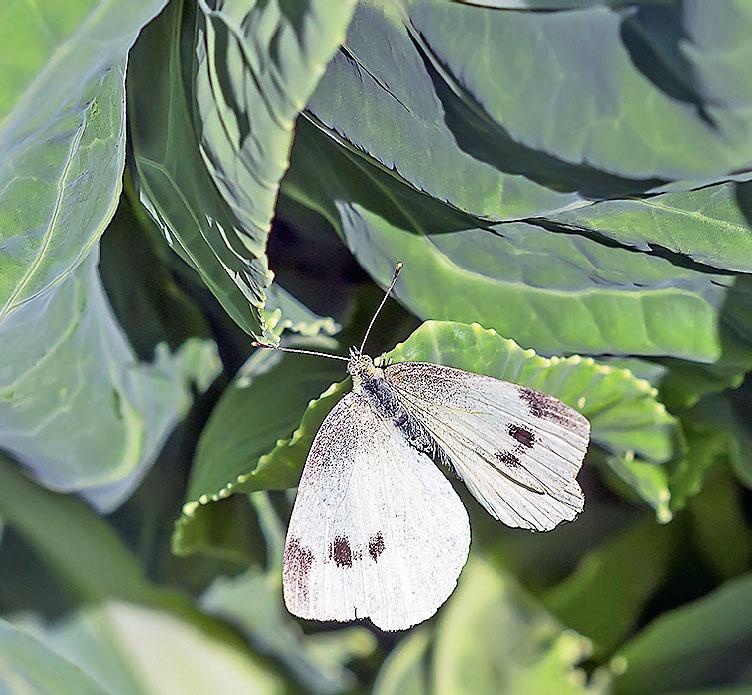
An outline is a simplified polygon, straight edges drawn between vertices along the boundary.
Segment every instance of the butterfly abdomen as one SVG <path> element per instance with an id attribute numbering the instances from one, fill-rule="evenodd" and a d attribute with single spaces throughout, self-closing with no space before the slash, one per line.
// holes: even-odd
<path id="1" fill-rule="evenodd" d="M 450 458 L 421 421 L 405 407 L 395 392 L 384 378 L 380 376 L 361 380 L 361 389 L 378 415 L 391 420 L 412 448 L 425 454 L 438 463 L 451 467 L 451 462 Z"/>

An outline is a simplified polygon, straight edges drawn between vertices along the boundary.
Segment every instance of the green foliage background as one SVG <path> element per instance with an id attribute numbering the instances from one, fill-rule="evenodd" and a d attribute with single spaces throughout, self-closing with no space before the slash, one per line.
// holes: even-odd
<path id="1" fill-rule="evenodd" d="M 752 3 L 742 0 L 481 0 L 471 3 L 418 0 L 132 0 L 7 0 L 0 13 L 0 692 L 101 693 L 494 693 L 737 694 L 752 690 L 752 313 Z M 371 353 L 452 365 L 540 388 L 579 408 L 592 422 L 593 441 L 580 478 L 588 501 L 578 521 L 538 536 L 497 525 L 459 485 L 474 526 L 471 556 L 456 591 L 435 618 L 403 634 L 382 633 L 368 625 L 303 625 L 285 612 L 281 597 L 281 553 L 294 488 L 313 437 L 329 409 L 348 388 L 339 362 L 251 350 L 252 337 L 341 353 L 358 340 L 398 260 L 406 267 L 370 342 Z"/>

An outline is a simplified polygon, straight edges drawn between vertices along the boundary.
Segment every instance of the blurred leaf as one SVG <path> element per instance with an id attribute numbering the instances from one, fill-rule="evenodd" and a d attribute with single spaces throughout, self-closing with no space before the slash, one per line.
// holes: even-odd
<path id="1" fill-rule="evenodd" d="M 656 247 L 687 256 L 694 261 L 717 268 L 752 273 L 752 228 L 750 218 L 752 207 L 752 183 L 741 184 L 729 182 L 700 189 L 670 193 L 641 199 L 609 200 L 547 217 L 568 228 L 597 233 L 623 244 L 647 252 Z"/>
<path id="2" fill-rule="evenodd" d="M 124 77 L 126 53 L 142 26 L 162 8 L 165 0 L 139 0 L 129 3 L 83 0 L 50 0 L 32 8 L 25 2 L 10 0 L 0 11 L 0 61 L 4 75 L 0 90 L 0 319 L 66 276 L 85 258 L 114 212 L 120 190 L 125 151 Z"/>
<path id="3" fill-rule="evenodd" d="M 426 627 L 422 627 L 410 631 L 397 645 L 390 653 L 384 662 L 379 672 L 373 691 L 374 695 L 399 695 L 406 693 L 413 695 L 428 695 L 427 666 L 427 659 L 432 636 L 431 631 Z"/>
<path id="4" fill-rule="evenodd" d="M 752 305 L 752 291 L 731 275 L 683 266 L 677 260 L 654 253 L 640 253 L 579 234 L 548 228 L 546 222 L 520 222 L 492 225 L 461 214 L 452 207 L 419 194 L 376 167 L 359 161 L 357 156 L 340 150 L 315 130 L 301 123 L 296 137 L 293 164 L 284 184 L 287 195 L 323 214 L 343 238 L 361 265 L 378 281 L 385 284 L 398 260 L 406 265 L 394 295 L 419 317 L 467 322 L 478 321 L 544 353 L 570 352 L 672 356 L 711 364 L 724 358 L 725 326 L 744 337 L 744 345 L 752 344 L 748 306 Z M 330 168 L 322 171 L 320 161 L 330 161 Z"/>
<path id="5" fill-rule="evenodd" d="M 561 694 L 593 692 L 585 685 L 585 674 L 575 667 L 590 654 L 590 642 L 571 630 L 567 630 L 522 592 L 512 579 L 501 574 L 474 556 L 465 567 L 455 593 L 441 613 L 437 627 L 432 662 L 431 692 L 437 695 L 502 692 L 508 695 L 535 693 L 554 693 Z"/>
<path id="6" fill-rule="evenodd" d="M 622 673 L 615 679 L 615 694 L 663 693 L 680 689 L 705 688 L 735 683 L 740 675 L 748 674 L 752 659 L 752 575 L 747 574 L 724 584 L 718 589 L 694 603 L 666 613 L 656 619 L 622 649 L 616 659 Z"/>
<path id="7" fill-rule="evenodd" d="M 687 436 L 688 446 L 684 455 L 679 461 L 672 475 L 671 483 L 672 493 L 672 508 L 677 509 L 683 507 L 687 500 L 701 491 L 705 475 L 718 463 L 728 463 L 742 481 L 749 480 L 750 459 L 749 453 L 752 448 L 752 441 L 748 433 L 737 421 L 727 396 L 711 395 L 704 398 L 693 408 L 682 416 L 683 428 Z"/>
<path id="8" fill-rule="evenodd" d="M 35 638 L 4 620 L 0 619 L 0 691 L 9 695 L 27 693 L 57 693 L 61 695 L 106 695 L 107 691 L 82 670 L 57 654 Z"/>
<path id="9" fill-rule="evenodd" d="M 181 693 L 200 695 L 209 692 L 234 693 L 285 693 L 285 682 L 250 652 L 195 623 L 163 610 L 117 601 L 108 601 L 97 605 L 83 608 L 71 617 L 53 626 L 36 628 L 38 635 L 54 649 L 91 676 L 112 695 L 129 695 L 136 692 L 154 695 Z"/>
<path id="10" fill-rule="evenodd" d="M 90 605 L 53 627 L 43 627 L 33 620 L 34 633 L 67 659 L 91 675 L 111 693 L 207 692 L 208 679 L 215 679 L 222 692 L 237 692 L 223 681 L 223 673 L 237 680 L 239 692 L 246 692 L 253 683 L 278 691 L 282 682 L 222 622 L 201 614 L 182 593 L 149 583 L 135 557 L 122 545 L 111 527 L 80 500 L 45 490 L 27 478 L 8 460 L 0 456 L 0 514 L 23 538 L 48 567 L 56 579 L 84 604 Z M 33 625 L 26 618 L 24 622 L 30 629 Z"/>
<path id="11" fill-rule="evenodd" d="M 721 579 L 729 579 L 742 573 L 752 566 L 752 529 L 746 520 L 739 489 L 734 483 L 733 478 L 724 470 L 715 472 L 703 485 L 702 493 L 689 500 L 688 507 L 698 555 L 712 568 L 716 576 Z"/>
<path id="12" fill-rule="evenodd" d="M 280 180 L 287 166 L 294 121 L 343 36 L 351 11 L 350 4 L 329 5 L 313 0 L 293 11 L 283 3 L 246 3 L 233 1 L 223 3 L 201 2 L 195 14 L 190 3 L 177 2 L 144 32 L 133 53 L 128 77 L 130 122 L 140 198 L 177 252 L 194 267 L 231 316 L 247 332 L 260 337 L 264 330 L 262 312 L 271 278 L 264 251 Z"/>
<path id="13" fill-rule="evenodd" d="M 593 640 L 595 658 L 602 660 L 626 637 L 637 623 L 643 609 L 659 585 L 663 582 L 672 559 L 672 545 L 675 541 L 674 526 L 661 527 L 649 520 L 616 535 L 583 557 L 576 570 L 563 581 L 545 593 L 541 598 L 543 605 L 566 625 Z"/>
<path id="14" fill-rule="evenodd" d="M 647 382 L 636 378 L 628 371 L 598 364 L 591 359 L 577 356 L 565 358 L 544 358 L 475 324 L 471 325 L 449 322 L 428 321 L 387 355 L 397 361 L 428 361 L 501 378 L 549 393 L 577 408 L 591 421 L 593 441 L 612 451 L 623 452 L 625 456 L 637 452 L 653 462 L 643 464 L 659 472 L 664 469 L 656 464 L 668 461 L 673 455 L 677 434 L 675 420 L 655 398 L 656 392 Z M 280 442 L 264 459 L 268 469 L 273 469 L 288 486 L 295 485 L 316 432 L 332 407 L 350 387 L 347 381 L 333 386 L 307 408 L 299 426 L 289 441 Z M 636 490 L 648 500 L 650 493 L 635 479 Z M 614 466 L 625 466 L 622 458 Z"/>
<path id="15" fill-rule="evenodd" d="M 217 374 L 219 366 L 215 345 L 210 341 L 190 340 L 171 356 L 164 345 L 157 351 L 153 364 L 138 363 L 109 307 L 97 273 L 97 254 L 95 250 L 84 264 L 55 287 L 20 308 L 0 324 L 0 351 L 5 357 L 0 372 L 0 445 L 20 460 L 45 485 L 57 490 L 79 492 L 100 509 L 112 510 L 126 498 L 155 459 L 167 435 L 191 404 L 190 381 L 205 389 Z"/>
<path id="16" fill-rule="evenodd" d="M 40 557 L 77 597 L 92 600 L 112 597 L 136 601 L 147 600 L 150 588 L 134 556 L 124 549 L 113 530 L 80 500 L 43 489 L 27 478 L 12 461 L 0 454 L 0 515 L 9 526 L 17 530 Z"/>
<path id="17" fill-rule="evenodd" d="M 265 493 L 252 493 L 251 500 L 259 516 L 268 559 L 265 567 L 252 567 L 242 574 L 231 578 L 218 578 L 200 598 L 203 610 L 226 620 L 242 631 L 259 651 L 283 661 L 290 673 L 309 691 L 316 693 L 338 693 L 352 688 L 356 682 L 353 674 L 343 666 L 355 656 L 365 657 L 371 654 L 376 646 L 375 638 L 367 629 L 357 626 L 342 628 L 326 635 L 304 635 L 297 623 L 285 610 L 282 600 L 282 560 L 284 541 L 284 530 Z"/>

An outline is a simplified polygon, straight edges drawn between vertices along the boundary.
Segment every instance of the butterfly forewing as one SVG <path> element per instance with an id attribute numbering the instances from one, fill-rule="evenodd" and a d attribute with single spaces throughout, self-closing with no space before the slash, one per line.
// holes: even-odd
<path id="1" fill-rule="evenodd" d="M 353 392 L 344 397 L 330 413 L 316 436 L 304 468 L 287 535 L 283 572 L 285 604 L 293 614 L 309 619 L 346 621 L 369 616 L 374 624 L 386 630 L 404 629 L 430 617 L 452 592 L 469 551 L 470 533 L 466 509 L 444 475 L 427 456 L 411 447 L 391 420 L 375 412 L 363 394 Z"/>
<path id="2" fill-rule="evenodd" d="M 587 449 L 589 438 L 589 423 L 582 415 L 551 396 L 487 376 L 433 364 L 403 362 L 385 368 L 385 378 L 407 408 L 420 419 L 450 458 L 456 472 L 476 498 L 497 518 L 510 526 L 548 531 L 560 522 L 573 519 L 583 509 L 584 497 L 575 479 Z"/>

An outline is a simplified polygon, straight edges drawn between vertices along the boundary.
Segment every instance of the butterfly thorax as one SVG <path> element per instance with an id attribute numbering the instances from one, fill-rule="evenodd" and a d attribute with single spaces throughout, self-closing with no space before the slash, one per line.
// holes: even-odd
<path id="1" fill-rule="evenodd" d="M 426 454 L 437 462 L 451 466 L 449 457 L 424 425 L 401 401 L 398 394 L 386 378 L 383 369 L 375 365 L 371 357 L 358 353 L 353 349 L 348 366 L 348 371 L 352 378 L 354 392 L 365 396 L 377 415 L 392 422 L 398 429 L 411 447 Z"/>

